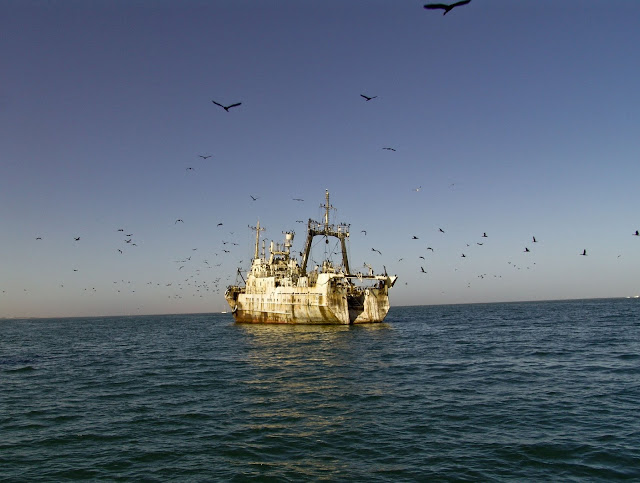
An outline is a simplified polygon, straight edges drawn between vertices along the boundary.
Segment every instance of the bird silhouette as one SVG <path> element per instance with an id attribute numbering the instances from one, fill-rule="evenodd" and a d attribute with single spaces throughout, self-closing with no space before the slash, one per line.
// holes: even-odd
<path id="1" fill-rule="evenodd" d="M 454 8 L 460 6 L 470 3 L 471 0 L 463 0 L 449 5 L 445 4 L 438 3 L 434 4 L 425 4 L 423 8 L 432 10 L 439 9 L 444 9 L 443 17 L 445 15 Z"/>
<path id="2" fill-rule="evenodd" d="M 305 200 L 303 199 L 297 198 L 293 198 L 294 202 L 295 201 L 303 202 Z"/>
<path id="3" fill-rule="evenodd" d="M 421 272 L 423 273 L 427 273 L 421 265 L 420 269 L 421 267 Z"/>
<path id="4" fill-rule="evenodd" d="M 445 233 L 443 229 L 439 228 L 439 230 L 441 233 Z"/>
<path id="5" fill-rule="evenodd" d="M 433 253 L 434 249 L 431 247 L 427 247 L 427 250 L 431 250 Z"/>
<path id="6" fill-rule="evenodd" d="M 80 237 L 74 237 L 75 242 L 76 241 L 79 241 L 80 239 Z"/>
<path id="7" fill-rule="evenodd" d="M 638 230 L 637 229 L 633 235 L 636 236 L 640 236 L 640 231 Z"/>
<path id="8" fill-rule="evenodd" d="M 367 231 L 365 230 L 361 230 L 361 233 L 364 233 L 365 237 L 367 235 Z"/>
<path id="9" fill-rule="evenodd" d="M 525 246 L 524 252 L 530 252 L 530 250 L 526 247 Z"/>
<path id="10" fill-rule="evenodd" d="M 42 237 L 36 237 L 36 240 L 42 240 Z"/>
<path id="11" fill-rule="evenodd" d="M 381 149 L 385 150 L 394 151 L 394 152 L 397 150 L 391 147 L 384 147 Z"/>
<path id="12" fill-rule="evenodd" d="M 487 235 L 485 231 L 482 236 L 483 237 L 485 237 L 486 239 Z"/>
<path id="13" fill-rule="evenodd" d="M 536 243 L 537 241 L 534 235 L 532 238 L 533 243 Z"/>
<path id="14" fill-rule="evenodd" d="M 381 256 L 381 252 L 378 250 L 374 248 L 372 248 L 372 251 L 378 252 Z"/>
<path id="15" fill-rule="evenodd" d="M 587 256 L 586 249 L 585 250 L 584 248 L 583 253 L 582 253 L 579 255 L 586 256 Z"/>
<path id="16" fill-rule="evenodd" d="M 359 95 L 364 98 L 367 102 L 373 99 L 377 98 L 377 96 L 372 96 L 370 97 L 363 94 Z"/>
<path id="17" fill-rule="evenodd" d="M 121 229 L 116 230 L 119 232 L 123 232 L 125 230 L 121 228 Z"/>
<path id="18" fill-rule="evenodd" d="M 255 197 L 251 195 L 250 196 L 253 201 L 255 201 L 260 197 Z"/>
<path id="19" fill-rule="evenodd" d="M 420 239 L 418 237 L 414 235 L 414 236 L 411 238 L 415 240 Z"/>
<path id="20" fill-rule="evenodd" d="M 176 223 L 180 222 L 184 223 L 185 222 L 181 219 L 177 219 L 174 224 L 178 224 Z"/>
<path id="21" fill-rule="evenodd" d="M 210 155 L 199 155 L 200 158 L 201 156 L 201 158 L 206 160 L 208 158 L 213 157 Z"/>
<path id="22" fill-rule="evenodd" d="M 240 106 L 241 104 L 240 102 L 225 106 L 217 102 L 212 100 L 213 103 L 218 106 L 223 108 L 225 111 L 229 112 L 229 109 L 235 107 Z"/>
<path id="23" fill-rule="evenodd" d="M 218 223 L 217 226 L 223 226 L 223 223 Z"/>

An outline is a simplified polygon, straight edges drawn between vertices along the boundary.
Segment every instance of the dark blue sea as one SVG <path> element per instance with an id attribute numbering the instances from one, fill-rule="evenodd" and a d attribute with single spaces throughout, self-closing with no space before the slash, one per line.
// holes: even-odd
<path id="1" fill-rule="evenodd" d="M 230 314 L 144 316 L 0 321 L 0 481 L 132 480 L 137 481 L 600 481 L 640 480 L 640 299 L 609 299 L 597 300 L 408 307 L 393 307 L 384 324 L 351 327 L 258 325 L 235 325 Z"/>

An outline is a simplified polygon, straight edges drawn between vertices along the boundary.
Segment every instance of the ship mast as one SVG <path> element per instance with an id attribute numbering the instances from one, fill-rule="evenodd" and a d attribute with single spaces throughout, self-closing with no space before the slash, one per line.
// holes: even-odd
<path id="1" fill-rule="evenodd" d="M 265 231 L 265 228 L 261 228 L 258 220 L 256 227 L 253 227 L 249 226 L 249 228 L 256 231 L 256 238 L 254 254 L 254 260 L 259 258 L 259 243 L 260 233 L 261 231 Z"/>
<path id="2" fill-rule="evenodd" d="M 303 273 L 306 273 L 306 268 L 310 253 L 312 241 L 315 236 L 330 236 L 338 238 L 341 244 L 342 257 L 343 265 L 347 275 L 350 275 L 350 271 L 347 254 L 346 240 L 349 236 L 349 225 L 345 224 L 331 225 L 329 222 L 329 212 L 332 207 L 329 201 L 329 192 L 327 189 L 325 195 L 326 203 L 320 207 L 325 209 L 324 220 L 323 225 L 310 219 L 308 221 L 308 230 L 302 262 L 301 268 Z"/>

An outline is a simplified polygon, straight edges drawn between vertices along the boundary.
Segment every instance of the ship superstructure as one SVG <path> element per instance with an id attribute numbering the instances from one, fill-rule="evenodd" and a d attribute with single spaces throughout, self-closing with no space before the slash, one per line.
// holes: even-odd
<path id="1" fill-rule="evenodd" d="M 329 219 L 330 207 L 328 189 L 325 194 L 324 215 L 322 223 L 309 219 L 307 225 L 307 236 L 300 262 L 291 253 L 295 233 L 285 231 L 283 244 L 270 243 L 269 256 L 266 256 L 264 244 L 260 254 L 260 234 L 263 229 L 259 223 L 255 226 L 256 237 L 253 261 L 244 286 L 234 285 L 227 288 L 225 297 L 230 306 L 236 322 L 259 323 L 324 324 L 352 324 L 382 322 L 389 309 L 388 291 L 396 282 L 397 276 L 374 275 L 371 268 L 367 274 L 350 272 L 346 243 L 349 236 L 349 224 L 331 224 Z M 337 238 L 340 244 L 342 263 L 337 266 L 327 259 L 307 271 L 314 237 Z"/>

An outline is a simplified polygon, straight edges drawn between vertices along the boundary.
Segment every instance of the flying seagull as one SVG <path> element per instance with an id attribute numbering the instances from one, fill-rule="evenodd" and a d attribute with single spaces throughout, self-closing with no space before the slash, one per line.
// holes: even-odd
<path id="1" fill-rule="evenodd" d="M 413 237 L 412 235 L 412 239 L 416 240 L 419 239 L 418 237 L 414 235 Z"/>
<path id="2" fill-rule="evenodd" d="M 361 233 L 364 233 L 365 237 L 367 235 L 367 231 L 365 230 L 361 230 Z"/>
<path id="3" fill-rule="evenodd" d="M 75 242 L 76 241 L 79 241 L 80 239 L 80 237 L 74 237 Z"/>
<path id="4" fill-rule="evenodd" d="M 445 233 L 443 229 L 439 228 L 439 230 L 441 233 Z"/>
<path id="5" fill-rule="evenodd" d="M 200 158 L 201 156 L 201 158 L 206 160 L 206 159 L 211 157 L 211 155 L 199 155 Z"/>
<path id="6" fill-rule="evenodd" d="M 385 150 L 394 151 L 394 152 L 397 150 L 391 147 L 384 147 L 381 149 Z"/>
<path id="7" fill-rule="evenodd" d="M 535 244 L 537 241 L 534 235 L 532 238 L 532 240 Z"/>
<path id="8" fill-rule="evenodd" d="M 525 246 L 524 252 L 530 252 L 530 250 L 526 247 Z"/>
<path id="9" fill-rule="evenodd" d="M 638 230 L 637 229 L 633 235 L 638 236 L 640 236 L 640 231 Z"/>
<path id="10" fill-rule="evenodd" d="M 177 219 L 174 224 L 178 224 L 176 223 L 180 222 L 184 223 L 185 222 L 181 219 Z"/>
<path id="11" fill-rule="evenodd" d="M 372 251 L 378 252 L 381 256 L 381 252 L 378 250 L 374 248 L 372 248 Z"/>
<path id="12" fill-rule="evenodd" d="M 260 197 L 255 197 L 251 195 L 250 196 L 253 201 L 255 201 Z"/>
<path id="13" fill-rule="evenodd" d="M 302 202 L 305 200 L 303 199 L 297 198 L 293 198 L 294 201 L 298 201 Z"/>
<path id="14" fill-rule="evenodd" d="M 213 103 L 218 106 L 223 108 L 225 111 L 229 112 L 229 109 L 238 106 L 242 104 L 240 102 L 232 104 L 228 106 L 225 106 L 217 102 L 212 100 Z"/>
<path id="15" fill-rule="evenodd" d="M 377 96 L 374 96 L 370 97 L 363 94 L 359 95 L 364 98 L 367 102 L 373 99 L 377 98 Z"/>
<path id="16" fill-rule="evenodd" d="M 463 0 L 449 5 L 445 4 L 437 3 L 423 5 L 425 9 L 435 10 L 436 9 L 443 9 L 444 11 L 443 15 L 445 15 L 454 8 L 460 6 L 468 4 L 472 0 Z"/>
<path id="17" fill-rule="evenodd" d="M 586 256 L 587 256 L 586 249 L 585 250 L 584 248 L 583 253 L 582 253 L 579 255 Z"/>

